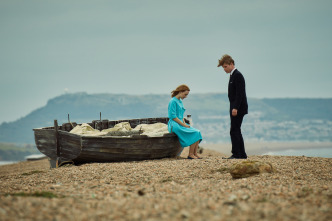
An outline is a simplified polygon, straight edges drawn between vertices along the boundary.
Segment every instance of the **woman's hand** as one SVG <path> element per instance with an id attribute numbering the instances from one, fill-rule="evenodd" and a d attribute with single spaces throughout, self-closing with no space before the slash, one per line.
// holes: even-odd
<path id="1" fill-rule="evenodd" d="M 186 124 L 182 125 L 187 128 L 190 128 L 190 126 Z"/>
<path id="2" fill-rule="evenodd" d="M 175 118 L 172 120 L 178 123 L 178 124 L 184 127 L 189 128 L 190 128 L 190 126 L 183 122 L 178 119 L 180 118 Z"/>
<path id="3" fill-rule="evenodd" d="M 185 121 L 185 119 L 183 119 L 183 123 L 181 124 L 183 127 L 190 128 L 190 124 L 189 126 Z"/>

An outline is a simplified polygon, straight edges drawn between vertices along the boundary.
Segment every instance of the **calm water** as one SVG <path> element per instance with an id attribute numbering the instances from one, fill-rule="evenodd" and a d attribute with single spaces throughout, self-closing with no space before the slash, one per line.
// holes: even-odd
<path id="1" fill-rule="evenodd" d="M 300 156 L 315 157 L 319 157 L 332 158 L 332 148 L 318 148 L 316 149 L 292 149 L 280 151 L 274 151 L 263 154 L 264 155 L 276 155 L 281 156 L 279 155 L 286 156 Z"/>
<path id="2" fill-rule="evenodd" d="M 0 161 L 0 166 L 3 165 L 11 164 L 19 162 L 17 161 Z"/>
<path id="3" fill-rule="evenodd" d="M 43 154 L 32 154 L 27 156 L 26 155 L 25 160 L 21 160 L 23 161 L 27 160 L 38 159 L 46 158 L 47 157 Z M 3 165 L 11 164 L 16 163 L 21 161 L 0 161 L 0 166 Z"/>

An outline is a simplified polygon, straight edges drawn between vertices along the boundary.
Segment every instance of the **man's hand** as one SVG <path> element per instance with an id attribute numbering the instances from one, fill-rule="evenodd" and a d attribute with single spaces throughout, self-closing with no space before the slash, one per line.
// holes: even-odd
<path id="1" fill-rule="evenodd" d="M 237 114 L 238 110 L 236 109 L 232 109 L 232 116 L 237 116 Z"/>

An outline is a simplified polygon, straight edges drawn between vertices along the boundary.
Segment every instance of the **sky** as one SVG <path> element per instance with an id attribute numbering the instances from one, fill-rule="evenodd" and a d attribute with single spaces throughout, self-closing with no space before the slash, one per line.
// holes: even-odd
<path id="1" fill-rule="evenodd" d="M 168 94 L 180 84 L 187 84 L 193 93 L 226 93 L 229 77 L 221 68 L 217 68 L 218 60 L 224 54 L 230 54 L 235 61 L 235 66 L 245 76 L 247 96 L 253 98 L 332 98 L 332 58 L 332 1 L 328 0 L 236 0 L 232 1 L 216 0 L 170 0 L 166 1 L 152 0 L 56 0 L 0 0 L 0 123 L 14 121 L 45 105 L 49 99 L 68 93 L 85 92 L 92 94 L 100 93 L 127 94 Z"/>

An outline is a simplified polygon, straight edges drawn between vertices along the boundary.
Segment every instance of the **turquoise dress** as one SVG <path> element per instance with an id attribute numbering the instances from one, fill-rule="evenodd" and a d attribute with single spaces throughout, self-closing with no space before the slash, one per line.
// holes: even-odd
<path id="1" fill-rule="evenodd" d="M 170 100 L 168 107 L 168 115 L 169 119 L 168 126 L 168 130 L 170 133 L 174 133 L 178 136 L 180 143 L 181 147 L 186 147 L 198 141 L 201 142 L 202 138 L 200 130 L 198 130 L 192 127 L 188 128 L 184 127 L 173 120 L 176 116 L 179 120 L 183 122 L 183 117 L 185 110 L 185 109 L 181 100 L 182 99 L 176 99 L 178 98 L 174 97 Z"/>

